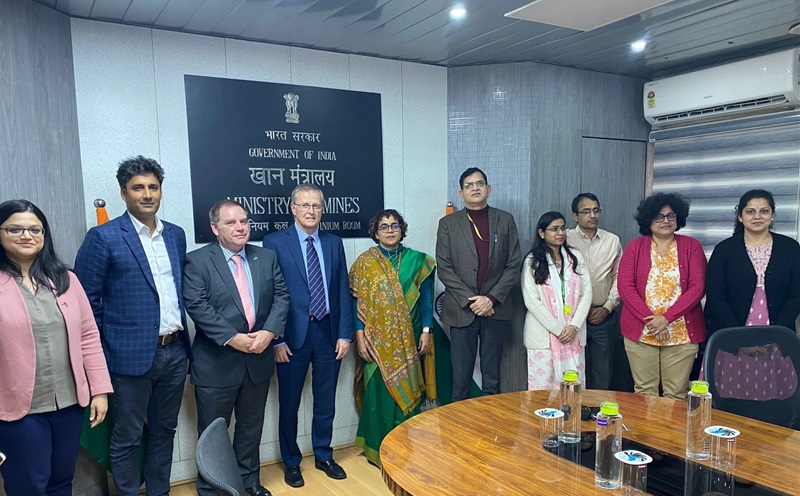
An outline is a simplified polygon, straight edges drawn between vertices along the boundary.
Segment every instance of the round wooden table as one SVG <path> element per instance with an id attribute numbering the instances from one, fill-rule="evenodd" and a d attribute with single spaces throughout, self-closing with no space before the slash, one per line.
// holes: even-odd
<path id="1" fill-rule="evenodd" d="M 384 439 L 380 451 L 384 481 L 395 495 L 512 495 L 557 493 L 575 495 L 611 493 L 594 485 L 593 471 L 549 453 L 541 447 L 539 439 L 539 419 L 533 412 L 542 407 L 558 407 L 558 391 L 530 391 L 482 397 L 455 403 L 428 411 L 410 419 L 396 428 Z M 737 464 L 733 475 L 791 494 L 800 493 L 800 432 L 714 410 L 712 416 L 712 423 L 733 427 L 741 431 L 737 444 Z M 685 455 L 686 402 L 629 393 L 587 390 L 583 392 L 583 405 L 597 406 L 603 401 L 617 401 L 624 423 L 630 430 L 623 433 L 623 437 L 681 458 Z M 586 421 L 581 428 L 585 431 L 594 431 L 594 421 Z"/>

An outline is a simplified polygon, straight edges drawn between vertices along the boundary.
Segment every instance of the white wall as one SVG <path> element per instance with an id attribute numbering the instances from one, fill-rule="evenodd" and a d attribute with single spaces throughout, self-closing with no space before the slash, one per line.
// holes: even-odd
<path id="1" fill-rule="evenodd" d="M 157 159 L 165 169 L 164 196 L 160 216 L 183 227 L 192 239 L 192 204 L 183 74 L 296 84 L 381 93 L 382 108 L 385 206 L 400 210 L 410 226 L 406 244 L 433 255 L 438 218 L 443 214 L 447 190 L 447 76 L 445 68 L 343 54 L 147 29 L 72 18 L 72 41 L 87 224 L 96 225 L 93 199 L 105 198 L 112 219 L 125 211 L 115 176 L 117 164 L 124 158 L 140 154 Z M 172 481 L 195 477 L 196 413 L 192 387 L 187 383 L 173 458 Z M 333 444 L 346 445 L 354 441 L 358 417 L 353 398 L 354 353 L 345 358 L 339 380 Z M 280 459 L 277 438 L 277 385 L 273 377 L 261 447 L 262 462 Z M 310 433 L 312 409 L 309 379 L 300 409 L 300 447 L 304 452 L 311 453 Z M 370 239 L 344 240 L 348 263 L 374 243 Z M 189 251 L 199 247 L 189 238 Z"/>

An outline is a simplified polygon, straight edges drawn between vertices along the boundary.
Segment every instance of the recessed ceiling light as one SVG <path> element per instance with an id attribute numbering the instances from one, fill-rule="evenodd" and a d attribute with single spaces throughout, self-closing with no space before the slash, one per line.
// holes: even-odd
<path id="1" fill-rule="evenodd" d="M 788 32 L 792 34 L 799 35 L 800 35 L 800 22 L 798 22 L 791 26 Z"/>
<path id="2" fill-rule="evenodd" d="M 637 52 L 641 52 L 646 48 L 647 42 L 644 40 L 638 40 L 630 44 L 630 46 L 632 51 Z"/>
<path id="3" fill-rule="evenodd" d="M 462 19 L 467 16 L 467 10 L 464 8 L 459 6 L 451 9 L 449 12 L 450 17 L 455 20 Z"/>

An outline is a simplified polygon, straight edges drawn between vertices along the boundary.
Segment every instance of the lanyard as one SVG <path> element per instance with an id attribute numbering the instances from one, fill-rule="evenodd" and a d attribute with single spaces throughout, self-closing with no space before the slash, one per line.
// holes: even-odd
<path id="1" fill-rule="evenodd" d="M 481 235 L 476 225 L 470 215 L 467 213 L 468 218 L 474 229 L 478 237 L 481 241 L 486 241 Z"/>

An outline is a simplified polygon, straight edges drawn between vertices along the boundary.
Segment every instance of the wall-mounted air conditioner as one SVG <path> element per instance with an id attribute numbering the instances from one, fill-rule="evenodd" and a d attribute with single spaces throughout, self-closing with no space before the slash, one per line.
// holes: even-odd
<path id="1" fill-rule="evenodd" d="M 793 49 L 645 83 L 643 92 L 644 112 L 645 119 L 656 128 L 691 124 L 767 111 L 776 111 L 800 107 L 800 49 Z"/>

